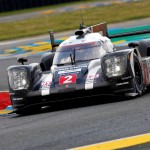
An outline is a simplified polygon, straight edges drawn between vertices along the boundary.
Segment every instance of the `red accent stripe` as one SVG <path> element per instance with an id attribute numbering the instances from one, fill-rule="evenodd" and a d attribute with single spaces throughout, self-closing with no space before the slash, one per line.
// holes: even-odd
<path id="1" fill-rule="evenodd" d="M 0 91 L 0 110 L 3 110 L 10 105 L 11 105 L 10 95 L 9 92 L 5 91 Z"/>

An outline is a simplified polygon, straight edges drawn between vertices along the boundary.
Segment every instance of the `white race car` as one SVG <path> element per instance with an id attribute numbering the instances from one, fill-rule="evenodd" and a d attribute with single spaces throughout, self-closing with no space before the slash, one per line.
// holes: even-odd
<path id="1" fill-rule="evenodd" d="M 52 45 L 52 50 L 41 57 L 40 63 L 35 63 L 24 65 L 27 59 L 21 58 L 17 60 L 23 64 L 8 67 L 8 76 L 9 90 L 11 97 L 13 108 L 16 113 L 23 113 L 28 108 L 28 110 L 39 109 L 43 106 L 47 105 L 51 105 L 52 102 L 88 97 L 90 96 L 104 94 L 129 95 L 133 96 L 142 94 L 146 87 L 150 86 L 150 40 L 146 40 L 134 43 L 129 43 L 129 47 L 121 50 L 116 49 L 110 39 L 112 38 L 130 35 L 146 33 L 144 34 L 150 33 L 150 31 L 142 31 L 110 36 L 108 35 L 106 23 L 103 23 L 88 27 L 81 25 L 79 30 L 76 31 L 74 35 L 70 37 L 61 43 L 55 43 L 53 32 L 50 32 L 51 43 Z"/>

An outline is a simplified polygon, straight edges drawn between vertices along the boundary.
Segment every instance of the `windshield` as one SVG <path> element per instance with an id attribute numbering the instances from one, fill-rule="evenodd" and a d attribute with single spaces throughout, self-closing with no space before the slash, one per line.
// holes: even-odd
<path id="1" fill-rule="evenodd" d="M 63 64 L 61 65 L 66 64 L 71 64 L 73 60 L 74 63 L 81 61 L 85 61 L 99 58 L 102 56 L 103 52 L 101 50 L 101 42 L 99 41 L 96 42 L 93 42 L 81 44 L 72 45 L 64 46 L 59 47 L 56 52 L 54 58 L 53 64 L 56 65 Z"/>

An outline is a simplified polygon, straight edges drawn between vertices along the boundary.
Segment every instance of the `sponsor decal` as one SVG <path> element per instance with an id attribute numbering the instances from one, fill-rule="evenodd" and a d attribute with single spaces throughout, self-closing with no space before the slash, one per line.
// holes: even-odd
<path id="1" fill-rule="evenodd" d="M 50 93 L 50 86 L 52 82 L 52 78 L 53 78 L 52 74 L 51 74 L 47 76 L 41 84 L 41 94 L 42 96 L 47 95 L 51 94 Z"/>
<path id="2" fill-rule="evenodd" d="M 76 72 L 80 72 L 82 68 L 87 68 L 87 64 L 83 64 L 79 66 L 73 66 L 67 67 L 63 68 L 65 67 L 61 68 L 56 68 L 56 71 L 58 71 L 58 74 L 69 73 Z"/>
<path id="3" fill-rule="evenodd" d="M 129 76 L 127 77 L 120 78 L 123 80 L 131 79 L 133 77 Z"/>
<path id="4" fill-rule="evenodd" d="M 59 75 L 65 74 L 70 73 L 68 74 L 73 73 L 79 73 L 81 70 L 81 68 L 77 69 L 69 70 L 59 71 L 58 74 Z"/>
<path id="5" fill-rule="evenodd" d="M 95 83 L 97 78 L 99 78 L 100 74 L 94 74 L 96 75 L 92 74 L 91 75 L 87 75 L 86 77 L 86 81 L 85 84 Z"/>
<path id="6" fill-rule="evenodd" d="M 128 82 L 125 82 L 121 83 L 117 83 L 116 86 L 125 85 L 130 83 Z"/>
<path id="7" fill-rule="evenodd" d="M 85 90 L 88 90 L 93 89 L 95 81 L 95 79 L 99 77 L 99 73 L 98 75 L 97 73 L 100 68 L 99 62 L 101 61 L 98 60 L 92 60 L 89 64 L 88 68 L 88 72 L 87 77 L 85 81 Z"/>
<path id="8" fill-rule="evenodd" d="M 73 74 L 65 76 L 60 76 L 59 81 L 59 85 L 67 84 L 71 84 L 76 83 L 77 75 L 78 74 Z"/>
<path id="9" fill-rule="evenodd" d="M 95 79 L 99 78 L 100 75 L 98 74 L 90 74 L 92 75 L 87 75 L 87 77 L 85 78 L 90 79 Z"/>
<path id="10" fill-rule="evenodd" d="M 13 98 L 13 100 L 23 100 L 23 98 Z"/>
<path id="11" fill-rule="evenodd" d="M 52 82 L 53 81 L 43 81 L 41 84 L 42 88 L 43 88 L 46 87 L 44 88 L 50 87 L 50 86 Z"/>

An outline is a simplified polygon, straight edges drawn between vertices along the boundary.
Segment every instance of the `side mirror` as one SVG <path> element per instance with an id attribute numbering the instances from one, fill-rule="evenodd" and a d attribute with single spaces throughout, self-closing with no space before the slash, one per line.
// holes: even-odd
<path id="1" fill-rule="evenodd" d="M 23 66 L 25 64 L 23 63 L 28 61 L 27 58 L 23 57 L 19 57 L 18 59 L 17 57 L 17 62 L 20 63 L 22 63 Z"/>

